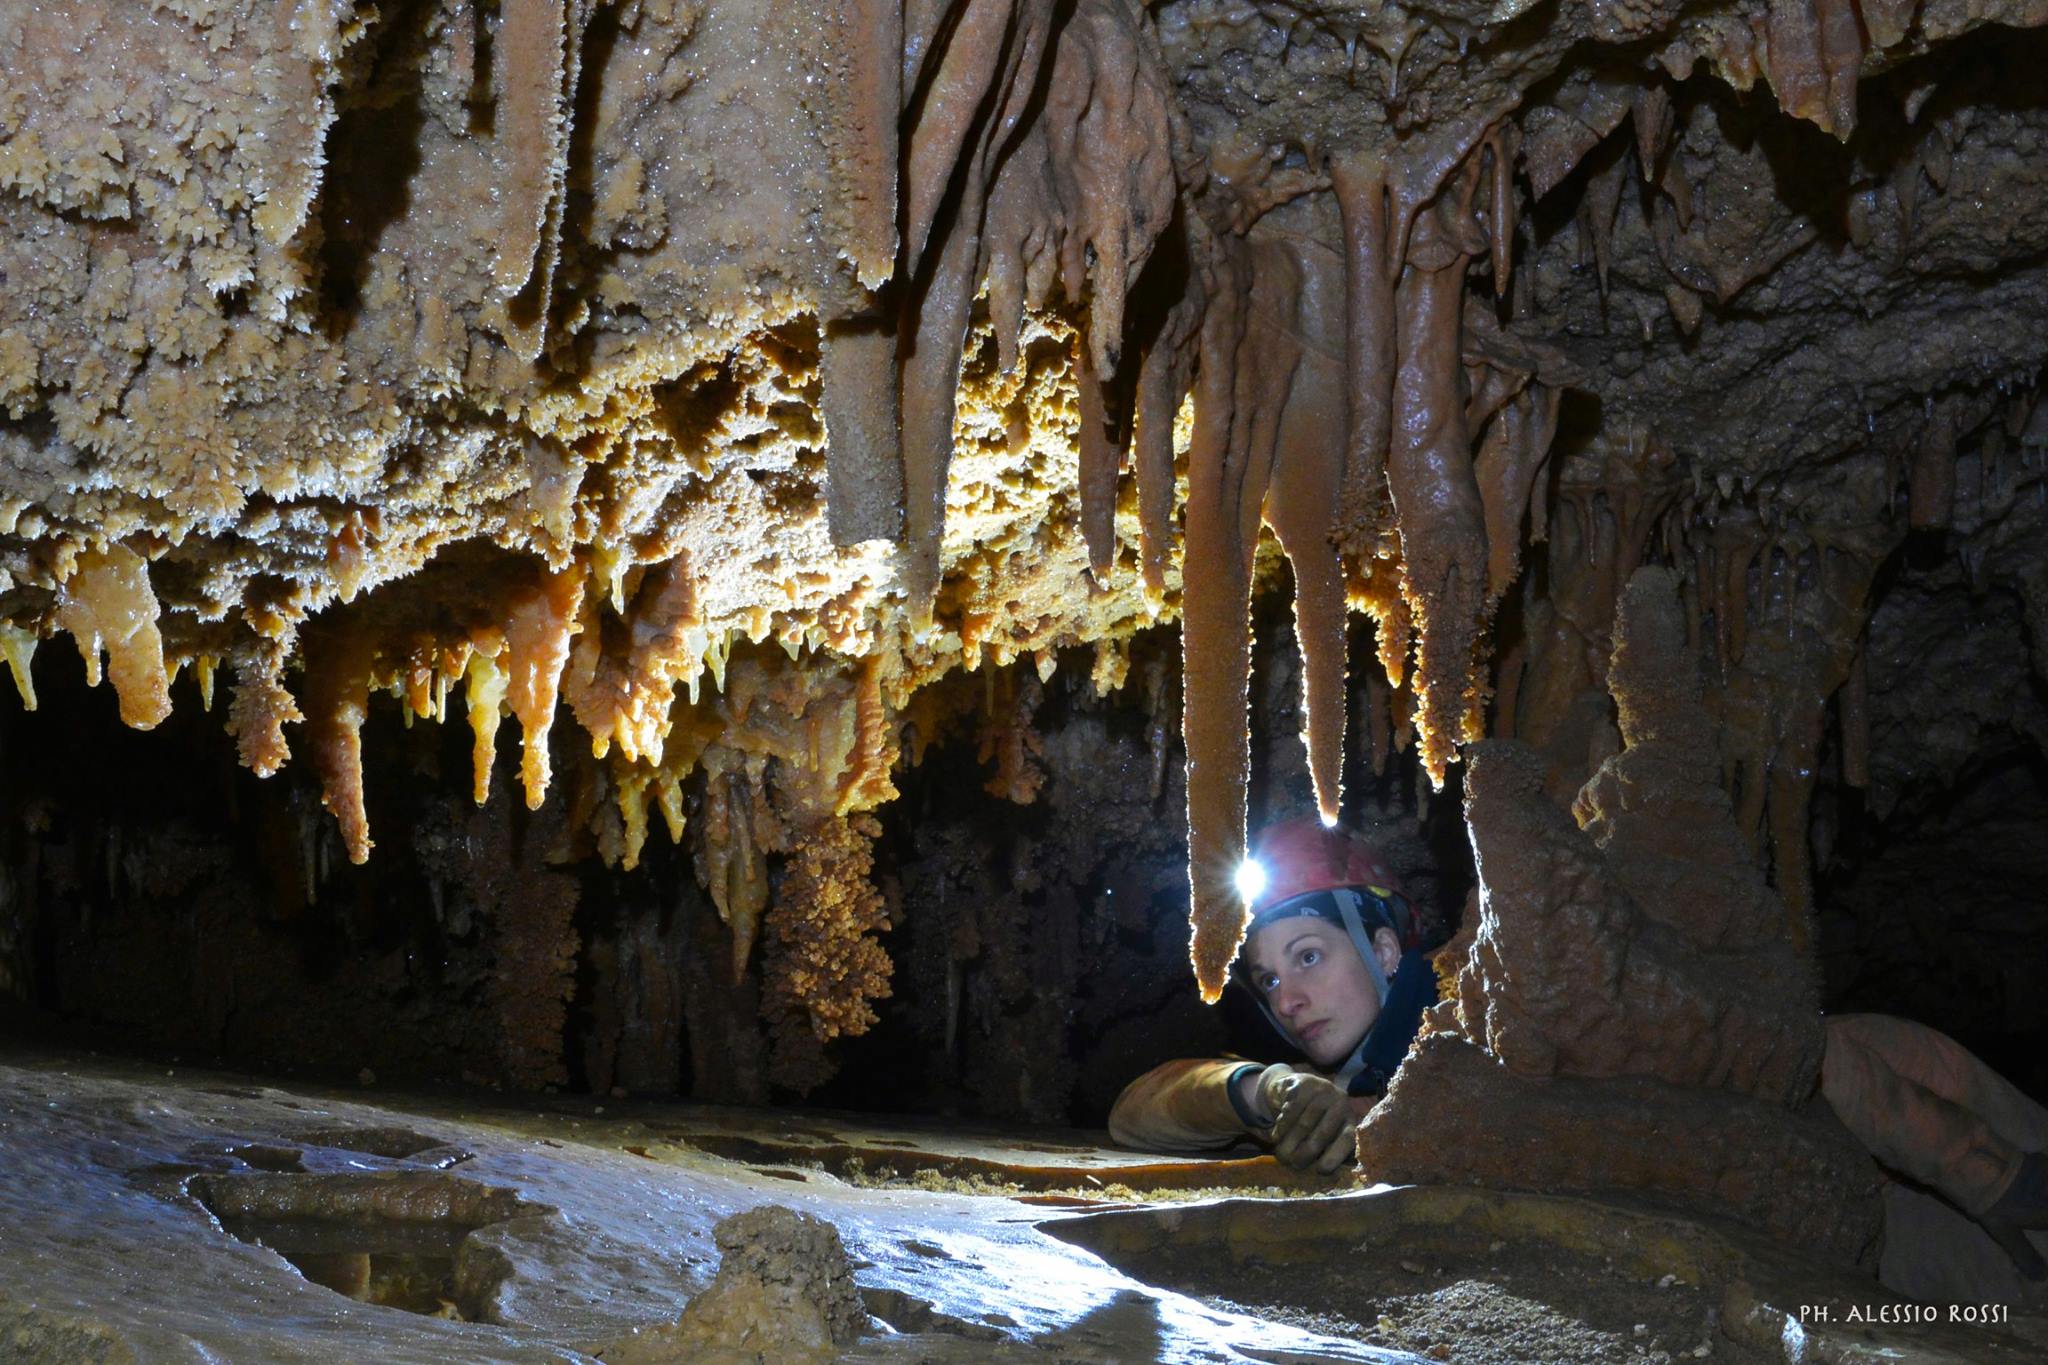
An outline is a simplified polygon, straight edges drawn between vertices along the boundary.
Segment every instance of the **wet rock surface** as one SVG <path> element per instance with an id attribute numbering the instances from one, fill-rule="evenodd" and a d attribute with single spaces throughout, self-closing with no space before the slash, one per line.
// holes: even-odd
<path id="1" fill-rule="evenodd" d="M 0 1343 L 20 1361 L 157 1360 L 203 1351 L 230 1359 L 560 1361 L 599 1359 L 1106 1360 L 1231 1358 L 1345 1361 L 1640 1358 L 1655 1348 L 1739 1361 L 1781 1359 L 1768 1348 L 1798 1326 L 1799 1304 L 1904 1306 L 1848 1267 L 1710 1219 L 1572 1200 L 1443 1188 L 1218 1199 L 1141 1206 L 1155 1183 L 1216 1183 L 1234 1162 L 1167 1162 L 1103 1148 L 1089 1132 L 1042 1132 L 1033 1141 L 878 1127 L 822 1113 L 802 1123 L 770 1112 L 560 1100 L 539 1108 L 474 1097 L 341 1093 L 179 1069 L 174 1075 L 75 1057 L 9 1055 L 0 1141 L 11 1177 L 0 1190 Z M 1079 1188 L 1100 1180 L 1088 1210 L 952 1187 L 852 1184 L 803 1159 L 768 1174 L 694 1148 L 689 1135 L 719 1132 L 770 1142 L 844 1142 L 880 1158 L 917 1147 L 979 1161 L 1064 1166 Z M 2016 1316 L 2011 1328 L 1812 1327 L 1811 1349 L 1904 1350 L 1911 1359 L 1998 1363 L 2035 1358 L 2012 1334 L 2041 1330 Z M 302 1174 L 254 1168 L 239 1154 L 275 1147 L 309 1122 L 336 1136 L 400 1127 L 474 1154 L 455 1170 L 305 1141 Z M 420 1232 L 432 1228 L 453 1246 L 456 1310 L 393 1292 L 419 1280 Z M 311 1252 L 274 1244 L 292 1221 L 357 1240 Z M 379 1264 L 409 1229 L 411 1264 Z M 247 1215 L 268 1221 L 252 1238 L 224 1225 Z"/>

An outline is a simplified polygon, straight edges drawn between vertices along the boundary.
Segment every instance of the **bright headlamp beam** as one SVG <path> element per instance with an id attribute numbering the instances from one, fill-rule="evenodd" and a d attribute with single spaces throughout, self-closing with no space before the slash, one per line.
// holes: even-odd
<path id="1" fill-rule="evenodd" d="M 1255 902 L 1266 887 L 1268 879 L 1266 870 L 1256 859 L 1247 857 L 1240 865 L 1235 874 L 1235 884 L 1243 900 L 1248 904 Z"/>

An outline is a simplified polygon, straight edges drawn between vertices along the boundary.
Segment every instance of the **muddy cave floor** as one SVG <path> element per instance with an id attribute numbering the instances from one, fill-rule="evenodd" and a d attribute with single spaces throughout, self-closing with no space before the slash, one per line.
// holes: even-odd
<path id="1" fill-rule="evenodd" d="M 710 1283 L 721 1259 L 712 1228 L 730 1214 L 774 1203 L 830 1221 L 845 1243 L 869 1328 L 840 1358 L 873 1360 L 1508 1361 L 2034 1361 L 2048 1356 L 2048 1319 L 2015 1315 L 2001 1328 L 1963 1322 L 1850 1322 L 1903 1315 L 1876 1283 L 1713 1222 L 1577 1199 L 1482 1190 L 1303 1182 L 1270 1159 L 1163 1160 L 1110 1149 L 1099 1132 L 1005 1131 L 801 1110 L 754 1111 L 629 1100 L 333 1088 L 19 1046 L 0 1048 L 0 1352 L 5 1361 L 551 1361 L 630 1356 Z"/>

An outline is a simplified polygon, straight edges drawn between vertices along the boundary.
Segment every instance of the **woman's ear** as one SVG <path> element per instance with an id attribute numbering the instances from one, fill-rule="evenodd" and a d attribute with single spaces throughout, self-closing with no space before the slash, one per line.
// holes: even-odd
<path id="1" fill-rule="evenodd" d="M 1401 943 L 1397 935 L 1390 929 L 1382 927 L 1375 930 L 1373 937 L 1373 946 L 1384 975 L 1391 977 L 1398 969 L 1402 955 Z"/>

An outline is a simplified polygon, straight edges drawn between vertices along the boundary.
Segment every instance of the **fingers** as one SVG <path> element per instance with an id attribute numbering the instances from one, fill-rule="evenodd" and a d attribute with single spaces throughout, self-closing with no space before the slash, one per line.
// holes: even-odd
<path id="1" fill-rule="evenodd" d="M 1349 1113 L 1348 1108 L 1342 1115 L 1343 1121 L 1337 1132 L 1323 1151 L 1316 1169 L 1325 1174 L 1333 1174 L 1352 1161 L 1355 1151 L 1357 1125 Z"/>
<path id="2" fill-rule="evenodd" d="M 1330 1105 L 1321 1116 L 1313 1132 L 1302 1145 L 1302 1166 L 1314 1165 L 1316 1169 L 1326 1174 L 1335 1171 L 1351 1150 L 1353 1126 L 1348 1105 L 1340 1101 Z"/>
<path id="3" fill-rule="evenodd" d="M 1320 1164 L 1329 1150 L 1351 1127 L 1350 1111 L 1344 1096 L 1333 1087 L 1304 1085 L 1288 1096 L 1286 1106 L 1274 1128 L 1275 1154 L 1290 1166 L 1302 1168 Z"/>

